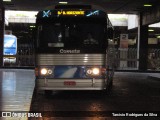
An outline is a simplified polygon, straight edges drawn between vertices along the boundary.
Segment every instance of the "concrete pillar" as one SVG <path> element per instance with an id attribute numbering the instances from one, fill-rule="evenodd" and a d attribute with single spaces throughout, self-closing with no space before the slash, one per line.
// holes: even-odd
<path id="1" fill-rule="evenodd" d="M 138 68 L 140 71 L 146 71 L 147 69 L 148 53 L 148 25 L 142 25 L 142 15 L 141 13 L 139 14 L 138 33 L 137 52 L 137 58 L 139 59 Z"/>
<path id="2" fill-rule="evenodd" d="M 2 3 L 0 0 L 0 67 L 4 66 L 3 65 L 3 45 L 4 31 L 4 8 Z"/>

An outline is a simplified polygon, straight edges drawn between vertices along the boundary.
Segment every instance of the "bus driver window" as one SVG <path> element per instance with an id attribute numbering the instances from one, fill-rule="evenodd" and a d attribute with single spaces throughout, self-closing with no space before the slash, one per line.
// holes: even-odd
<path id="1" fill-rule="evenodd" d="M 51 31 L 53 32 L 50 33 L 52 37 L 51 38 L 50 42 L 48 42 L 48 47 L 64 47 L 64 44 L 62 39 L 63 37 L 61 30 L 61 24 L 60 23 L 56 23 L 51 27 Z"/>

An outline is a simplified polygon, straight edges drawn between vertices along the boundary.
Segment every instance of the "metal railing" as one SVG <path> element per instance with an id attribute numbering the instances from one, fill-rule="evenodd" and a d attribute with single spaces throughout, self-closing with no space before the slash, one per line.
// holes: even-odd
<path id="1" fill-rule="evenodd" d="M 148 49 L 148 69 L 156 70 L 160 70 L 160 49 L 152 49 L 154 48 L 150 49 L 152 48 Z"/>
<path id="2" fill-rule="evenodd" d="M 128 48 L 126 51 L 126 49 L 124 50 L 120 49 L 122 50 L 116 49 L 116 63 L 115 63 L 117 67 L 118 70 L 138 70 L 137 66 L 138 68 L 138 65 L 137 64 L 139 60 L 137 58 L 137 48 Z M 160 70 L 160 49 L 150 48 L 148 50 L 148 61 L 147 59 L 148 64 L 148 66 L 147 64 L 148 69 L 156 70 Z"/>

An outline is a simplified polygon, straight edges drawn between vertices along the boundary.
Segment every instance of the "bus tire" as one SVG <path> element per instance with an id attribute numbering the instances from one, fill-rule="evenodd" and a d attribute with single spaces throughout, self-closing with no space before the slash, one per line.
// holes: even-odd
<path id="1" fill-rule="evenodd" d="M 35 78 L 35 83 L 34 92 L 33 93 L 35 97 L 37 97 L 39 92 L 38 89 L 36 80 Z"/>
<path id="2" fill-rule="evenodd" d="M 45 90 L 44 92 L 46 96 L 48 96 L 52 95 L 52 91 L 50 90 Z"/>
<path id="3" fill-rule="evenodd" d="M 111 93 L 113 82 L 112 78 L 108 78 L 110 79 L 107 83 L 105 91 L 105 94 L 110 95 Z"/>

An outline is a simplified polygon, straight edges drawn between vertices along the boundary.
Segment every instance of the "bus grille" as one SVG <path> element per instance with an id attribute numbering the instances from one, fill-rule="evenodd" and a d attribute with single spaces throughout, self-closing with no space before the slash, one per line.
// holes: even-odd
<path id="1" fill-rule="evenodd" d="M 105 65 L 106 59 L 105 54 L 38 54 L 36 57 L 36 61 L 37 65 Z"/>

